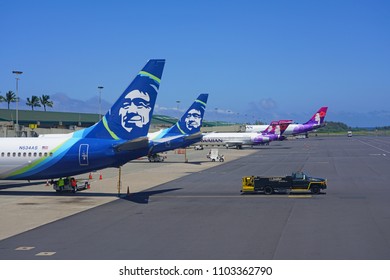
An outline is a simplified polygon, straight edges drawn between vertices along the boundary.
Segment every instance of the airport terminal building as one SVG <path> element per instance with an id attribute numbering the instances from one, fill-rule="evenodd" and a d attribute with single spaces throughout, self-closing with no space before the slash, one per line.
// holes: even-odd
<path id="1" fill-rule="evenodd" d="M 85 113 L 43 111 L 21 110 L 16 111 L 15 109 L 0 109 L 0 137 L 13 137 L 17 136 L 24 137 L 38 136 L 40 134 L 66 133 L 71 132 L 94 125 L 100 119 L 99 114 Z M 153 115 L 150 130 L 152 132 L 160 129 L 169 127 L 176 123 L 177 119 L 168 116 L 158 115 Z M 241 128 L 237 127 L 231 128 L 224 123 L 223 125 L 218 122 L 209 122 L 203 121 L 203 131 L 217 131 L 234 130 L 238 130 Z"/>

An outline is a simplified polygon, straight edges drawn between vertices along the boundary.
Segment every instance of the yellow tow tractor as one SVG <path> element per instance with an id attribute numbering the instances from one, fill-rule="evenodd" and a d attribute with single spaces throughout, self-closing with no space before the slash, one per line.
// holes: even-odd
<path id="1" fill-rule="evenodd" d="M 327 187 L 327 180 L 322 178 L 316 178 L 308 176 L 302 172 L 293 172 L 291 176 L 278 177 L 278 176 L 271 177 L 251 176 L 247 176 L 242 178 L 242 186 L 241 193 L 263 193 L 269 195 L 275 193 L 288 193 L 292 191 L 299 191 L 310 192 L 313 194 L 320 194 L 323 189 L 324 191 Z"/>

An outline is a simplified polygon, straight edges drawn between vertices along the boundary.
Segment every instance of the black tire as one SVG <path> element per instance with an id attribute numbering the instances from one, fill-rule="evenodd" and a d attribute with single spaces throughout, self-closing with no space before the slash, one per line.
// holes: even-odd
<path id="1" fill-rule="evenodd" d="M 319 186 L 312 186 L 310 189 L 311 193 L 314 194 L 320 194 L 321 189 L 320 188 Z"/>
<path id="2" fill-rule="evenodd" d="M 266 186 L 264 189 L 264 193 L 267 195 L 269 195 L 273 193 L 273 188 L 269 186 Z"/>

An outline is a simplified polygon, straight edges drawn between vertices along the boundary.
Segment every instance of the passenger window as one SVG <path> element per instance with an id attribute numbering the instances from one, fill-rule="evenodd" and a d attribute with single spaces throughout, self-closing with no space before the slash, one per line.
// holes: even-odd
<path id="1" fill-rule="evenodd" d="M 25 156 L 27 155 L 25 151 L 23 154 L 23 157 L 27 157 Z"/>
<path id="2" fill-rule="evenodd" d="M 21 157 L 21 153 L 19 151 L 18 153 L 18 157 Z"/>
<path id="3" fill-rule="evenodd" d="M 4 157 L 5 155 L 5 153 L 3 151 L 1 154 L 1 157 Z"/>
<path id="4" fill-rule="evenodd" d="M 48 155 L 48 153 L 46 151 L 44 154 L 44 157 L 47 157 Z"/>
<path id="5" fill-rule="evenodd" d="M 37 155 L 37 153 L 35 151 L 33 155 L 35 158 Z"/>
<path id="6" fill-rule="evenodd" d="M 7 157 L 10 157 L 11 155 L 11 153 L 9 151 L 7 154 Z"/>
<path id="7" fill-rule="evenodd" d="M 30 151 L 28 154 L 28 157 L 31 157 L 32 155 L 32 153 Z"/>
<path id="8" fill-rule="evenodd" d="M 42 157 L 42 153 L 40 151 L 39 156 L 40 157 Z"/>
<path id="9" fill-rule="evenodd" d="M 12 155 L 14 156 L 12 157 L 16 157 L 16 153 L 14 151 Z"/>
<path id="10" fill-rule="evenodd" d="M 53 153 L 51 151 L 49 155 L 52 156 L 53 156 Z"/>

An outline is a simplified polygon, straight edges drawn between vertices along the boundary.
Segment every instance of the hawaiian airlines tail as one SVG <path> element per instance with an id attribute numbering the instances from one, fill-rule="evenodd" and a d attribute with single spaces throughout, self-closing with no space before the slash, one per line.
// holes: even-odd
<path id="1" fill-rule="evenodd" d="M 272 121 L 265 131 L 261 133 L 263 134 L 261 135 L 272 135 L 274 134 L 278 136 L 282 135 L 287 128 L 292 122 L 292 120 L 280 120 L 278 121 Z"/>
<path id="2" fill-rule="evenodd" d="M 256 133 L 254 137 L 251 137 L 252 143 L 252 145 L 267 144 L 272 141 L 278 140 L 282 138 L 282 134 L 284 133 L 287 128 L 292 122 L 291 120 L 281 120 L 279 121 L 272 121 L 268 127 L 264 132 L 257 134 Z"/>
<path id="3" fill-rule="evenodd" d="M 100 122 L 85 131 L 84 138 L 98 138 L 120 140 L 131 140 L 137 138 L 146 136 L 150 126 L 151 118 L 155 104 L 165 62 L 163 59 L 153 59 L 148 62 L 103 118 Z"/>
<path id="4" fill-rule="evenodd" d="M 321 107 L 312 117 L 312 118 L 307 122 L 303 124 L 305 125 L 309 124 L 317 126 L 322 126 L 324 122 L 324 119 L 326 115 L 328 107 Z"/>

